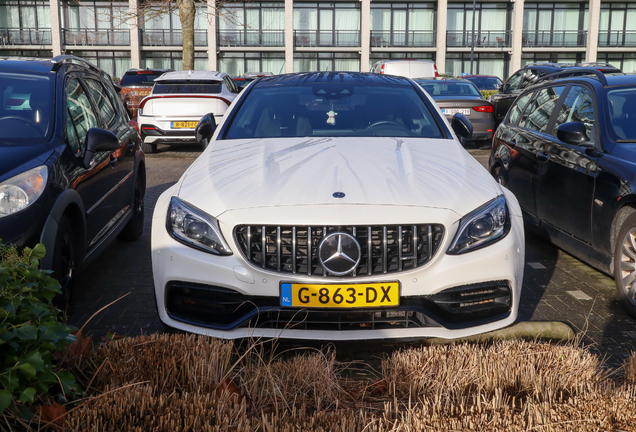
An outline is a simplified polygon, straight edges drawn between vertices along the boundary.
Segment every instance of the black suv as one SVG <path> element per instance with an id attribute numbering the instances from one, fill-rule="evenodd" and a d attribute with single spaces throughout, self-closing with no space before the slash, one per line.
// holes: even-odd
<path id="1" fill-rule="evenodd" d="M 555 244 L 597 268 L 614 276 L 619 296 L 629 314 L 636 318 L 636 75 L 615 74 L 605 76 L 601 71 L 595 70 L 593 75 L 547 81 L 529 88 L 522 92 L 495 133 L 489 164 L 490 171 L 497 180 L 516 194 L 528 223 L 546 233 Z"/>
<path id="2" fill-rule="evenodd" d="M 144 155 L 140 148 L 140 137 L 130 123 L 130 119 L 113 83 L 103 71 L 78 57 L 58 56 L 51 60 L 0 60 L 0 173 L 0 238 L 21 248 L 41 242 L 46 246 L 47 253 L 41 263 L 42 268 L 54 270 L 53 276 L 60 280 L 63 290 L 62 306 L 67 306 L 75 271 L 95 257 L 117 236 L 126 240 L 136 240 L 141 236 L 143 228 L 145 177 Z"/>
<path id="3" fill-rule="evenodd" d="M 581 64 L 567 63 L 553 63 L 540 62 L 529 64 L 516 72 L 506 80 L 504 84 L 500 86 L 499 91 L 490 97 L 489 100 L 493 105 L 495 113 L 495 123 L 499 124 L 503 119 L 513 102 L 524 89 L 531 85 L 543 80 L 591 73 L 592 69 L 601 71 L 605 73 L 620 73 L 621 70 L 608 63 L 585 63 Z M 582 70 L 582 66 L 590 68 L 581 72 L 571 72 L 575 68 Z"/>

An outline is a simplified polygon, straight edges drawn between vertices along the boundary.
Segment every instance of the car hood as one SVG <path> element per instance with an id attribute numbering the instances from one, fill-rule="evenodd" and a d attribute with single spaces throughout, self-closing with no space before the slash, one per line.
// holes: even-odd
<path id="1" fill-rule="evenodd" d="M 0 182 L 33 168 L 45 164 L 55 149 L 49 142 L 48 144 L 12 145 L 0 145 Z"/>
<path id="2" fill-rule="evenodd" d="M 487 171 L 454 140 L 436 139 L 356 137 L 352 138 L 288 138 L 215 141 L 193 164 L 180 180 L 178 197 L 217 217 L 228 210 L 262 207 L 310 205 L 386 205 L 427 207 L 449 209 L 461 216 L 499 195 L 500 190 Z M 343 198 L 333 197 L 336 192 L 345 193 Z"/>

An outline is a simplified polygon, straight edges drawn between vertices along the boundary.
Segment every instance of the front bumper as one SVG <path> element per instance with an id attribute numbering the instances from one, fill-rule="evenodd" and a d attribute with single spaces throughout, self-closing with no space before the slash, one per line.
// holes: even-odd
<path id="1" fill-rule="evenodd" d="M 447 232 L 439 251 L 429 263 L 413 270 L 371 277 L 343 278 L 282 274 L 264 270 L 247 263 L 230 232 L 236 221 L 228 220 L 228 227 L 221 225 L 225 236 L 234 252 L 232 256 L 216 256 L 196 250 L 175 241 L 167 232 L 165 225 L 168 201 L 175 191 L 171 188 L 160 197 L 153 216 L 152 233 L 152 260 L 155 291 L 160 319 L 167 325 L 181 330 L 223 338 L 260 337 L 278 337 L 300 339 L 345 340 L 426 337 L 458 338 L 495 330 L 512 324 L 517 317 L 523 274 L 524 248 L 522 220 L 513 196 L 509 196 L 513 209 L 511 233 L 495 244 L 463 255 L 449 255 L 445 254 L 458 226 L 445 220 Z M 280 286 L 281 282 L 326 283 L 366 283 L 398 281 L 401 287 L 400 306 L 391 309 L 323 310 L 280 307 Z M 413 209 L 393 208 L 395 216 L 411 221 Z M 350 209 L 348 217 L 359 221 L 369 209 Z M 262 221 L 268 219 L 267 211 L 260 208 Z"/>

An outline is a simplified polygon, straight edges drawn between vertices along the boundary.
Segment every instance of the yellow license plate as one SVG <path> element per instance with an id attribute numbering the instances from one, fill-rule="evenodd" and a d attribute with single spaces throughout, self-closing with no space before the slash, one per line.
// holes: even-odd
<path id="1" fill-rule="evenodd" d="M 171 128 L 176 129 L 186 128 L 193 129 L 197 127 L 198 122 L 189 122 L 183 121 L 181 122 L 171 122 Z"/>
<path id="2" fill-rule="evenodd" d="M 386 283 L 352 284 L 315 284 L 281 283 L 281 306 L 313 308 L 354 308 L 399 306 L 399 282 L 388 282 Z"/>

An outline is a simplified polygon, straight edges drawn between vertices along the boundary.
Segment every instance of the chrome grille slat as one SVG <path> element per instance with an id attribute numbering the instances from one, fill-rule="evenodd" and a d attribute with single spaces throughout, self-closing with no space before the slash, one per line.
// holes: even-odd
<path id="1" fill-rule="evenodd" d="M 266 257 L 267 253 L 266 246 L 266 227 L 262 225 L 261 243 L 262 241 L 261 248 L 261 259 L 262 267 L 266 269 Z"/>
<path id="2" fill-rule="evenodd" d="M 402 226 L 399 226 L 398 229 L 398 271 L 402 271 L 403 263 L 402 264 L 403 256 L 403 233 Z"/>
<path id="3" fill-rule="evenodd" d="M 296 236 L 297 232 L 296 231 L 296 227 L 292 227 L 292 273 L 296 273 L 297 272 L 296 265 L 296 257 L 297 251 Z"/>
<path id="4" fill-rule="evenodd" d="M 242 254 L 251 264 L 272 272 L 286 274 L 300 274 L 330 277 L 335 277 L 323 269 L 319 262 L 318 254 L 314 251 L 326 236 L 335 232 L 345 232 L 353 235 L 359 242 L 362 255 L 358 267 L 352 272 L 340 278 L 357 278 L 366 276 L 383 275 L 412 270 L 426 264 L 438 253 L 444 234 L 444 229 L 441 224 L 397 225 L 382 226 L 302 226 L 242 225 L 235 227 L 234 234 Z M 260 237 L 260 241 L 253 241 Z"/>

